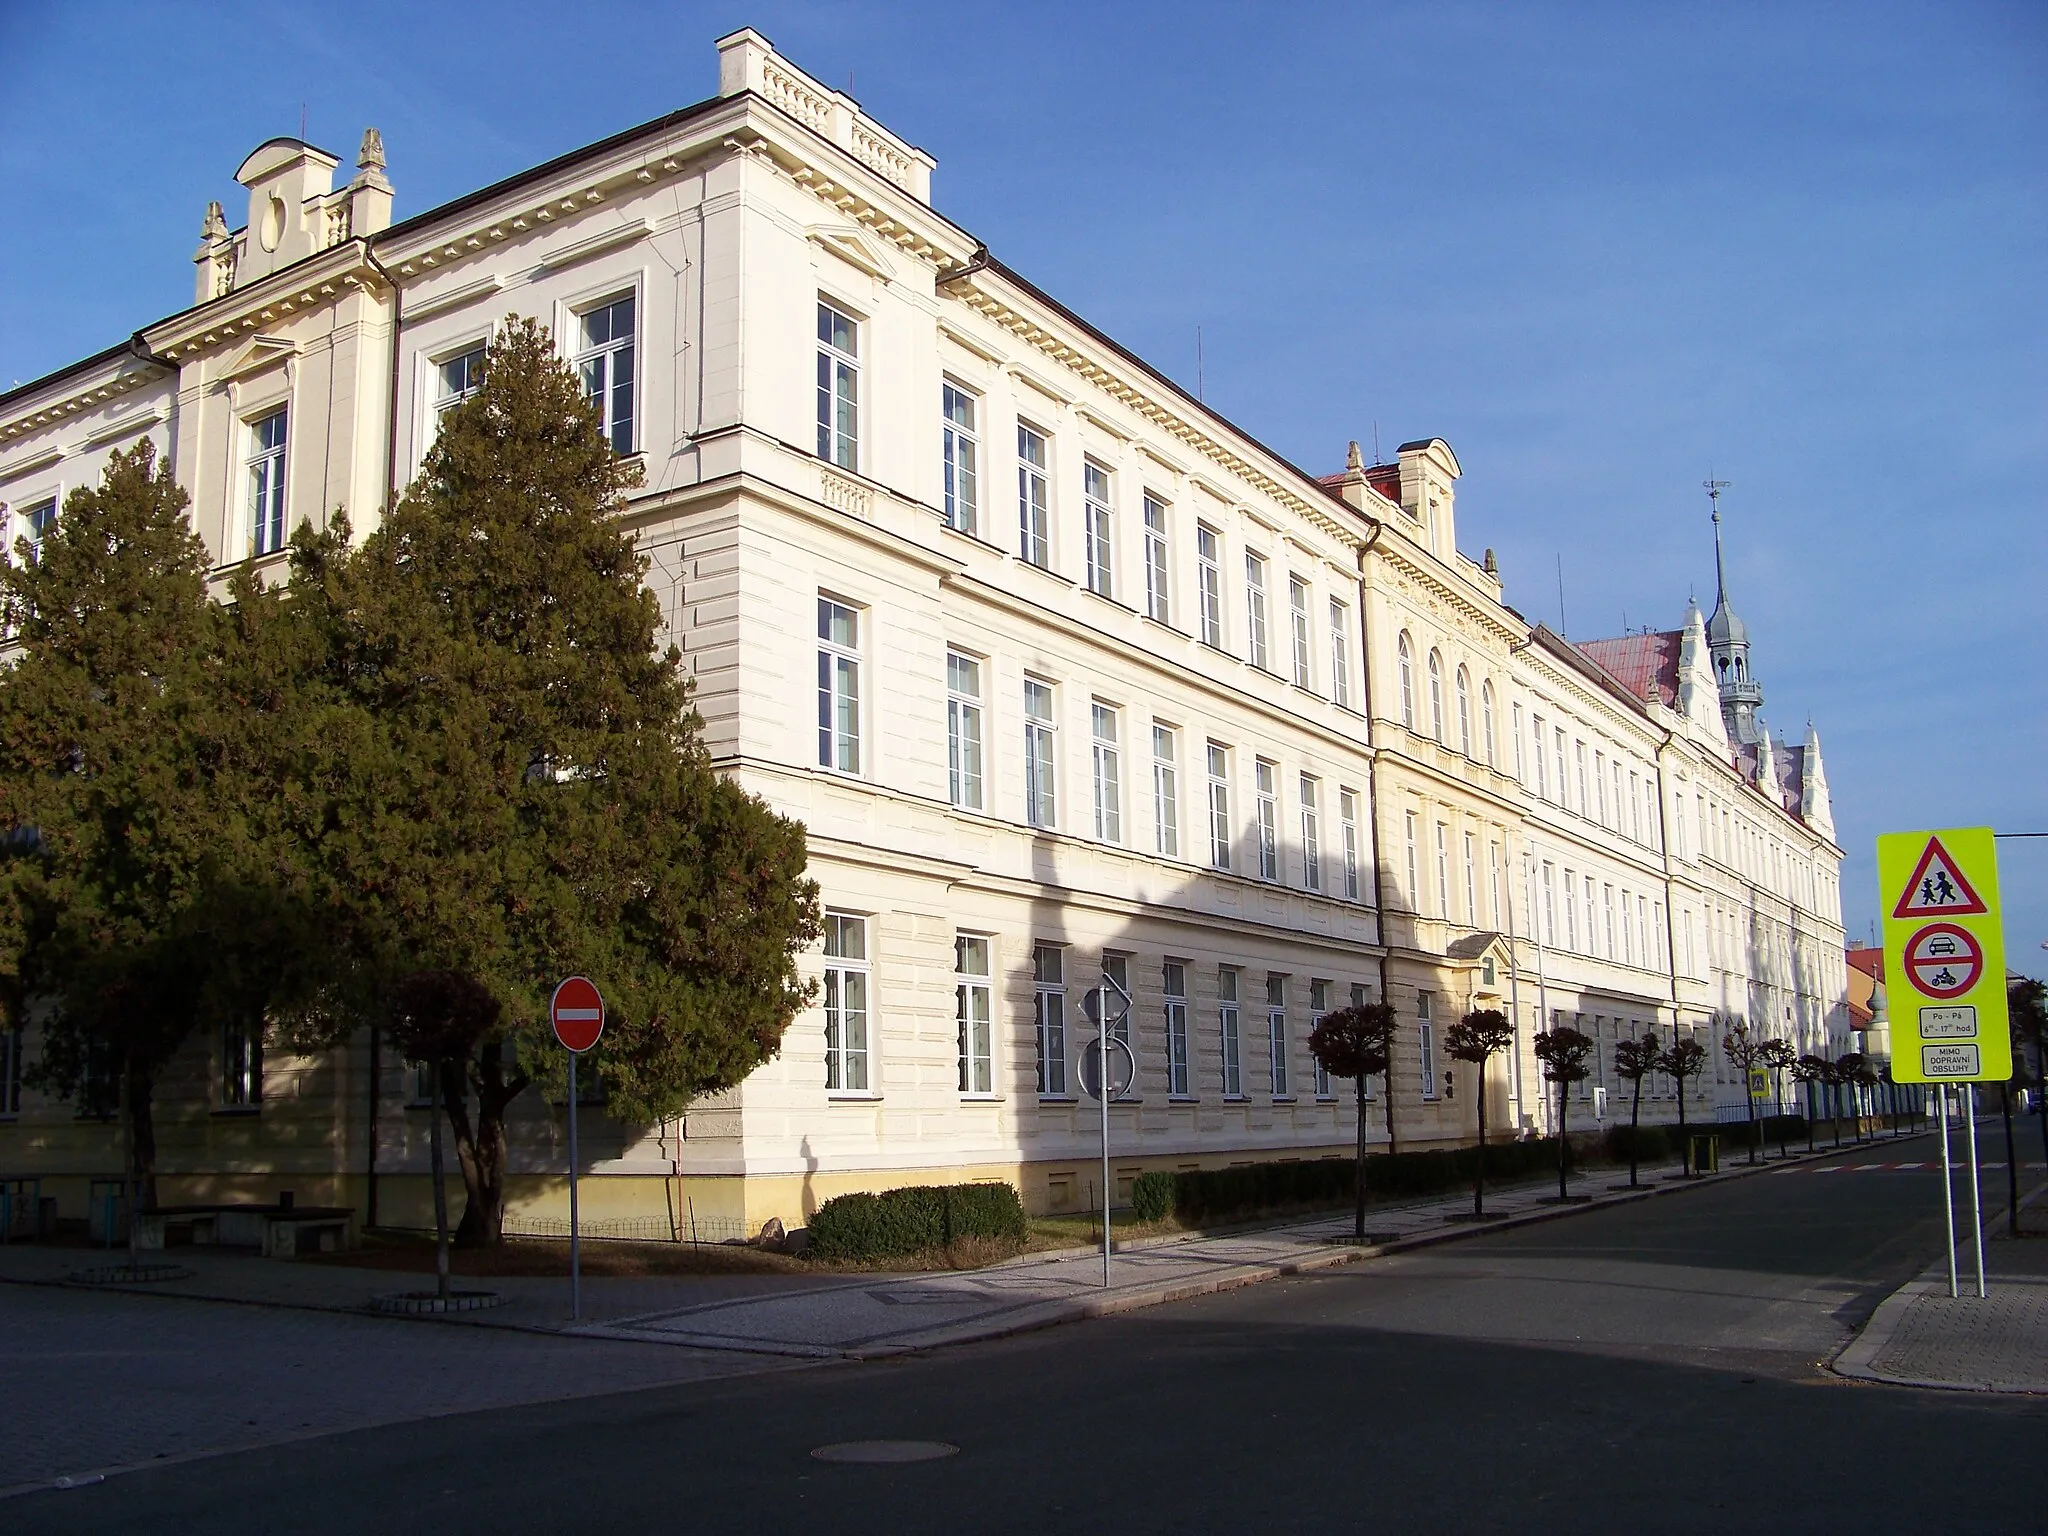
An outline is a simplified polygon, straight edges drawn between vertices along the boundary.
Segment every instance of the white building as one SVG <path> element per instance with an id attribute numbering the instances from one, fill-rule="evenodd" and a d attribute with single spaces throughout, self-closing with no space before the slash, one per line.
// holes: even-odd
<path id="1" fill-rule="evenodd" d="M 1096 1128 L 1073 1080 L 1082 995 L 1106 976 L 1130 991 L 1138 1086 L 1112 1113 L 1116 1176 L 1269 1157 L 1344 1155 L 1354 1140 L 1347 1094 L 1317 1074 L 1304 1043 L 1319 1012 L 1383 992 L 1414 1019 L 1393 1072 L 1404 1143 L 1467 1136 L 1473 1107 L 1438 1061 L 1435 1030 L 1475 1004 L 1514 1008 L 1524 1045 L 1492 1087 L 1524 1126 L 1541 1125 L 1525 1045 L 1540 1004 L 1627 1022 L 1695 1022 L 1746 986 L 1751 1006 L 1837 1007 L 1839 979 L 1718 958 L 1711 910 L 1733 912 L 1746 934 L 1803 933 L 1791 903 L 1831 901 L 1835 852 L 1815 821 L 1754 790 L 1711 721 L 1531 629 L 1502 603 L 1498 572 L 1457 552 L 1450 447 L 1435 439 L 1322 480 L 1287 463 L 1030 284 L 930 205 L 933 160 L 743 31 L 721 41 L 719 95 L 394 225 L 381 141 L 367 134 L 352 181 L 333 190 L 334 155 L 275 139 L 244 162 L 248 224 L 207 211 L 194 306 L 98 356 L 0 398 L 0 500 L 30 532 L 117 447 L 148 433 L 169 456 L 219 568 L 277 560 L 289 528 L 342 509 L 362 531 L 413 474 L 495 325 L 516 314 L 544 319 L 646 481 L 628 509 L 722 769 L 807 826 L 829 932 L 809 964 L 822 992 L 760 1072 L 667 1126 L 615 1129 L 584 1200 L 600 1225 L 796 1223 L 839 1190 L 988 1176 L 1017 1180 L 1034 1209 L 1085 1208 L 1096 1199 Z M 417 1217 L 424 1117 L 399 1066 L 352 1047 L 316 1061 L 252 1061 L 246 1046 L 208 1042 L 163 1091 L 159 1143 L 166 1198 L 289 1188 L 360 1204 L 382 1182 L 385 1220 Z M 1630 949 L 1580 951 L 1546 931 L 1539 965 L 1516 886 L 1571 845 L 1571 871 L 1638 902 Z M 113 1165 L 110 1137 L 20 1093 L 0 1101 L 0 1158 L 70 1190 Z M 1635 775 L 1608 825 L 1522 762 L 1526 715 Z M 1626 819 L 1694 796 L 1739 816 L 1775 864 L 1677 854 Z M 534 1094 L 516 1130 L 513 1225 L 556 1208 L 561 1126 Z M 1699 919 L 1698 963 L 1680 972 L 1660 923 Z"/>

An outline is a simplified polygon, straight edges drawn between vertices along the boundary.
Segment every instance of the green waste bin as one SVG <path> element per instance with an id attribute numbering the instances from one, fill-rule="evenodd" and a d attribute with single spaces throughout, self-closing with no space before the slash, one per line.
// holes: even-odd
<path id="1" fill-rule="evenodd" d="M 1713 1134 L 1694 1134 L 1691 1138 L 1691 1166 L 1694 1174 L 1718 1173 L 1718 1136 Z"/>

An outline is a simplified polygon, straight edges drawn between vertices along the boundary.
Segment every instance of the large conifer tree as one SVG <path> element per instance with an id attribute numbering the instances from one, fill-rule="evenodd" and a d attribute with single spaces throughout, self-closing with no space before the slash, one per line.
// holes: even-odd
<path id="1" fill-rule="evenodd" d="M 391 983 L 418 970 L 452 971 L 475 979 L 503 1004 L 505 1021 L 443 1078 L 442 1106 L 451 1118 L 468 1197 L 460 1240 L 493 1243 L 501 1233 L 507 1108 L 533 1081 L 560 1077 L 563 1057 L 547 1033 L 546 1000 L 562 976 L 589 974 L 606 995 L 610 1022 L 595 1065 L 612 1113 L 630 1121 L 669 1115 L 700 1094 L 733 1085 L 772 1054 L 806 996 L 793 956 L 817 934 L 815 888 L 804 877 L 804 832 L 711 770 L 677 652 L 657 650 L 660 608 L 641 580 L 646 565 L 617 516 L 639 470 L 617 457 L 543 327 L 514 321 L 488 349 L 477 394 L 448 413 L 418 479 L 361 547 L 300 535 L 289 622 L 319 631 L 319 674 L 303 690 L 332 700 L 347 758 L 317 770 L 334 807 L 318 840 L 347 943 Z"/>

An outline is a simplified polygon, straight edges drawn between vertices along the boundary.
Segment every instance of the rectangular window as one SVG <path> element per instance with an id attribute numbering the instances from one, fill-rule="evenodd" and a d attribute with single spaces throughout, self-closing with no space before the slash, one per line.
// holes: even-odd
<path id="1" fill-rule="evenodd" d="M 1631 818 L 1631 835 L 1634 841 L 1640 844 L 1644 841 L 1642 819 L 1642 806 L 1639 777 L 1634 771 L 1629 776 L 1629 794 Z"/>
<path id="2" fill-rule="evenodd" d="M 1583 741 L 1578 741 L 1574 743 L 1575 763 L 1575 779 L 1577 790 L 1578 812 L 1582 818 L 1590 815 L 1587 776 L 1586 748 Z"/>
<path id="3" fill-rule="evenodd" d="M 1577 876 L 1571 868 L 1567 867 L 1563 870 L 1564 909 L 1566 942 L 1565 947 L 1567 951 L 1576 952 L 1578 948 L 1577 917 Z"/>
<path id="4" fill-rule="evenodd" d="M 1027 678 L 1024 684 L 1024 749 L 1026 820 L 1032 826 L 1052 830 L 1056 820 L 1055 780 L 1056 730 L 1054 711 L 1054 691 L 1051 685 Z"/>
<path id="5" fill-rule="evenodd" d="M 992 995 L 989 939 L 963 934 L 956 936 L 956 1016 L 959 1064 L 959 1091 L 964 1094 L 987 1095 L 993 1092 L 992 1053 Z"/>
<path id="6" fill-rule="evenodd" d="M 442 360 L 435 365 L 435 397 L 431 406 L 437 423 L 451 410 L 476 392 L 485 355 L 485 347 L 479 345 L 455 356 Z"/>
<path id="7" fill-rule="evenodd" d="M 1287 1099 L 1291 1093 L 1289 1070 L 1290 1049 L 1285 1001 L 1285 976 L 1278 974 L 1269 974 L 1266 985 L 1268 1016 L 1270 1074 L 1271 1096 L 1276 1099 Z"/>
<path id="8" fill-rule="evenodd" d="M 17 1026 L 10 1029 L 0 1029 L 0 1116 L 10 1117 L 20 1114 L 21 1094 L 23 1072 L 24 1030 Z"/>
<path id="9" fill-rule="evenodd" d="M 1152 731 L 1153 753 L 1153 780 L 1156 836 L 1156 852 L 1165 857 L 1178 858 L 1177 738 L 1173 728 L 1155 725 Z"/>
<path id="10" fill-rule="evenodd" d="M 1162 624 L 1170 622 L 1168 514 L 1167 504 L 1147 492 L 1144 498 L 1144 528 L 1147 604 L 1147 615 Z"/>
<path id="11" fill-rule="evenodd" d="M 1555 866 L 1546 861 L 1541 865 L 1541 881 L 1543 908 L 1543 941 L 1549 948 L 1556 949 Z"/>
<path id="12" fill-rule="evenodd" d="M 1524 753 L 1523 722 L 1522 706 L 1516 702 L 1511 708 L 1512 730 L 1515 747 L 1515 776 L 1518 783 L 1526 784 Z"/>
<path id="13" fill-rule="evenodd" d="M 977 398 L 949 381 L 942 383 L 943 515 L 947 526 L 970 535 L 978 534 L 978 469 Z"/>
<path id="14" fill-rule="evenodd" d="M 1164 1017 L 1169 1098 L 1186 1098 L 1191 1096 L 1189 1067 L 1185 967 L 1181 962 L 1167 961 L 1163 967 Z"/>
<path id="15" fill-rule="evenodd" d="M 1048 447 L 1046 437 L 1035 428 L 1020 422 L 1018 426 L 1019 554 L 1028 563 L 1045 569 L 1050 566 Z"/>
<path id="16" fill-rule="evenodd" d="M 262 1097 L 262 1027 L 260 1021 L 231 1021 L 223 1024 L 221 1034 L 220 1106 L 225 1109 L 253 1108 L 259 1105 Z"/>
<path id="17" fill-rule="evenodd" d="M 46 532 L 54 524 L 59 506 L 53 497 L 26 508 L 20 515 L 22 528 L 21 536 L 29 542 L 31 558 L 39 558 L 41 544 Z"/>
<path id="18" fill-rule="evenodd" d="M 1468 832 L 1463 835 L 1462 849 L 1463 855 L 1464 889 L 1466 901 L 1466 921 L 1474 927 L 1480 926 L 1481 919 L 1477 901 L 1476 870 L 1476 847 L 1474 835 Z"/>
<path id="19" fill-rule="evenodd" d="M 285 538 L 285 517 L 288 411 L 276 410 L 249 425 L 249 446 L 245 469 L 247 485 L 252 554 L 260 557 L 283 549 Z"/>
<path id="20" fill-rule="evenodd" d="M 1445 823 L 1440 822 L 1435 825 L 1435 868 L 1440 914 L 1447 922 L 1453 919 L 1448 857 L 1448 829 Z"/>
<path id="21" fill-rule="evenodd" d="M 858 470 L 859 412 L 859 322 L 822 300 L 817 306 L 817 353 L 816 364 L 817 456 L 846 470 Z"/>
<path id="22" fill-rule="evenodd" d="M 1041 944 L 1034 947 L 1034 1004 L 1037 1056 L 1037 1091 L 1041 1097 L 1062 1098 L 1067 1096 L 1067 1063 L 1065 1053 L 1065 996 L 1063 972 L 1063 952 L 1058 946 Z"/>
<path id="23" fill-rule="evenodd" d="M 1422 909 L 1418 839 L 1418 819 L 1415 812 L 1404 812 L 1405 848 L 1408 904 L 1411 911 L 1419 913 Z"/>
<path id="24" fill-rule="evenodd" d="M 1306 582 L 1295 576 L 1290 576 L 1290 615 L 1293 679 L 1295 684 L 1304 689 L 1312 689 L 1312 668 L 1309 607 L 1310 591 Z"/>
<path id="25" fill-rule="evenodd" d="M 1269 659 L 1265 562 L 1263 557 L 1248 552 L 1245 556 L 1245 573 L 1247 608 L 1248 661 L 1262 670 L 1269 670 Z"/>
<path id="26" fill-rule="evenodd" d="M 1256 811 L 1258 844 L 1258 871 L 1261 879 L 1276 881 L 1279 877 L 1277 843 L 1277 766 L 1268 760 L 1258 759 L 1255 764 Z"/>
<path id="27" fill-rule="evenodd" d="M 1584 877 L 1583 888 L 1585 926 L 1585 941 L 1584 952 L 1589 955 L 1598 955 L 1597 905 L 1597 888 L 1594 876 L 1589 873 Z"/>
<path id="28" fill-rule="evenodd" d="M 634 453 L 635 333 L 636 299 L 630 294 L 585 310 L 578 317 L 580 347 L 572 361 L 586 396 L 597 413 L 600 429 L 619 456 Z M 821 339 L 824 326 L 820 316 Z"/>
<path id="29" fill-rule="evenodd" d="M 1343 893 L 1346 899 L 1357 900 L 1360 895 L 1359 848 L 1360 837 L 1357 810 L 1358 798 L 1355 791 L 1341 788 L 1339 803 L 1343 858 Z"/>
<path id="30" fill-rule="evenodd" d="M 1351 700 L 1348 605 L 1333 597 L 1329 602 L 1329 636 L 1333 703 L 1349 709 Z"/>
<path id="31" fill-rule="evenodd" d="M 830 913 L 826 914 L 824 990 L 826 1033 L 826 1086 L 829 1092 L 864 1094 L 869 1090 L 869 1005 L 870 968 L 866 917 Z"/>
<path id="32" fill-rule="evenodd" d="M 1091 709 L 1092 739 L 1092 771 L 1096 838 L 1110 842 L 1121 842 L 1119 716 L 1115 708 L 1095 702 Z"/>
<path id="33" fill-rule="evenodd" d="M 1310 983 L 1310 1025 L 1312 1030 L 1330 1010 L 1330 981 L 1318 979 Z M 1335 1097 L 1331 1075 L 1321 1061 L 1312 1055 L 1313 1093 L 1318 1100 L 1327 1100 Z"/>
<path id="34" fill-rule="evenodd" d="M 1635 939 L 1631 908 L 1631 893 L 1624 888 L 1620 894 L 1621 934 L 1621 958 L 1625 964 L 1635 964 Z"/>
<path id="35" fill-rule="evenodd" d="M 1089 590 L 1100 596 L 1113 599 L 1113 530 L 1110 473 L 1091 461 L 1084 463 L 1084 535 L 1086 584 Z"/>
<path id="36" fill-rule="evenodd" d="M 1131 996 L 1128 956 L 1106 952 L 1102 958 L 1101 966 L 1105 989 L 1111 994 L 1101 999 L 1113 1012 L 1117 1002 L 1114 992 L 1121 992 L 1123 999 Z M 1122 1021 L 1111 1028 L 1110 1035 L 1121 1040 L 1128 1046 L 1130 1042 L 1130 1019 L 1127 1012 Z"/>
<path id="37" fill-rule="evenodd" d="M 861 773 L 859 613 L 854 609 L 822 596 L 818 599 L 818 759 L 820 766 L 851 774 Z"/>
<path id="38" fill-rule="evenodd" d="M 1303 883 L 1305 888 L 1314 891 L 1322 890 L 1319 829 L 1319 781 L 1306 774 L 1298 779 L 1301 808 Z"/>
<path id="39" fill-rule="evenodd" d="M 1548 776 L 1546 765 L 1543 716 L 1532 717 L 1536 776 L 1536 794 L 1539 799 L 1549 800 Z"/>
<path id="40" fill-rule="evenodd" d="M 1232 830 L 1229 803 L 1229 750 L 1212 742 L 1207 747 L 1209 833 L 1212 867 L 1226 871 L 1231 868 Z"/>
<path id="41" fill-rule="evenodd" d="M 1638 964 L 1646 969 L 1653 964 L 1653 947 L 1652 930 L 1649 922 L 1648 899 L 1638 894 L 1636 901 L 1638 944 Z"/>
<path id="42" fill-rule="evenodd" d="M 953 651 L 947 654 L 949 799 L 954 806 L 978 810 L 984 806 L 983 785 L 984 778 L 981 661 Z"/>
<path id="43" fill-rule="evenodd" d="M 1556 776 L 1556 803 L 1561 807 L 1568 807 L 1569 787 L 1567 779 L 1566 734 L 1562 727 L 1554 729 L 1553 735 Z"/>
<path id="44" fill-rule="evenodd" d="M 1197 546 L 1200 640 L 1217 650 L 1222 648 L 1223 634 L 1220 562 L 1220 537 L 1214 530 L 1204 525 L 1197 525 Z"/>
<path id="45" fill-rule="evenodd" d="M 1602 907 L 1604 919 L 1604 953 L 1609 960 L 1619 959 L 1614 908 L 1614 887 L 1610 884 L 1602 886 Z"/>
<path id="46" fill-rule="evenodd" d="M 1502 906 L 1501 889 L 1502 866 L 1500 844 L 1489 841 L 1488 867 L 1489 875 L 1489 920 L 1495 928 L 1505 931 L 1510 927 L 1505 920 Z"/>
<path id="47" fill-rule="evenodd" d="M 1226 1099 L 1243 1098 L 1242 1087 L 1240 1022 L 1237 970 L 1226 967 L 1219 970 L 1219 1020 L 1223 1094 Z"/>
<path id="48" fill-rule="evenodd" d="M 1420 1082 L 1422 1098 L 1435 1099 L 1438 1095 L 1436 1043 L 1432 1013 L 1434 994 L 1425 991 L 1417 993 Z"/>

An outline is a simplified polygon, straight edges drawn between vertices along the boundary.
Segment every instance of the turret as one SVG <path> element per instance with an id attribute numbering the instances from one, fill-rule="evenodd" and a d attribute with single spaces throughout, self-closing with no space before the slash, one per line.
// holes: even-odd
<path id="1" fill-rule="evenodd" d="M 1817 730 L 1809 720 L 1804 746 L 1801 812 L 1802 820 L 1832 841 L 1835 834 L 1831 810 L 1831 803 Z"/>
<path id="2" fill-rule="evenodd" d="M 1709 481 L 1707 485 L 1712 502 L 1717 576 L 1717 604 L 1706 629 L 1726 734 L 1734 744 L 1758 745 L 1767 750 L 1769 744 L 1758 717 L 1764 696 L 1750 669 L 1748 628 L 1733 610 L 1727 594 L 1717 497 L 1725 482 Z"/>

